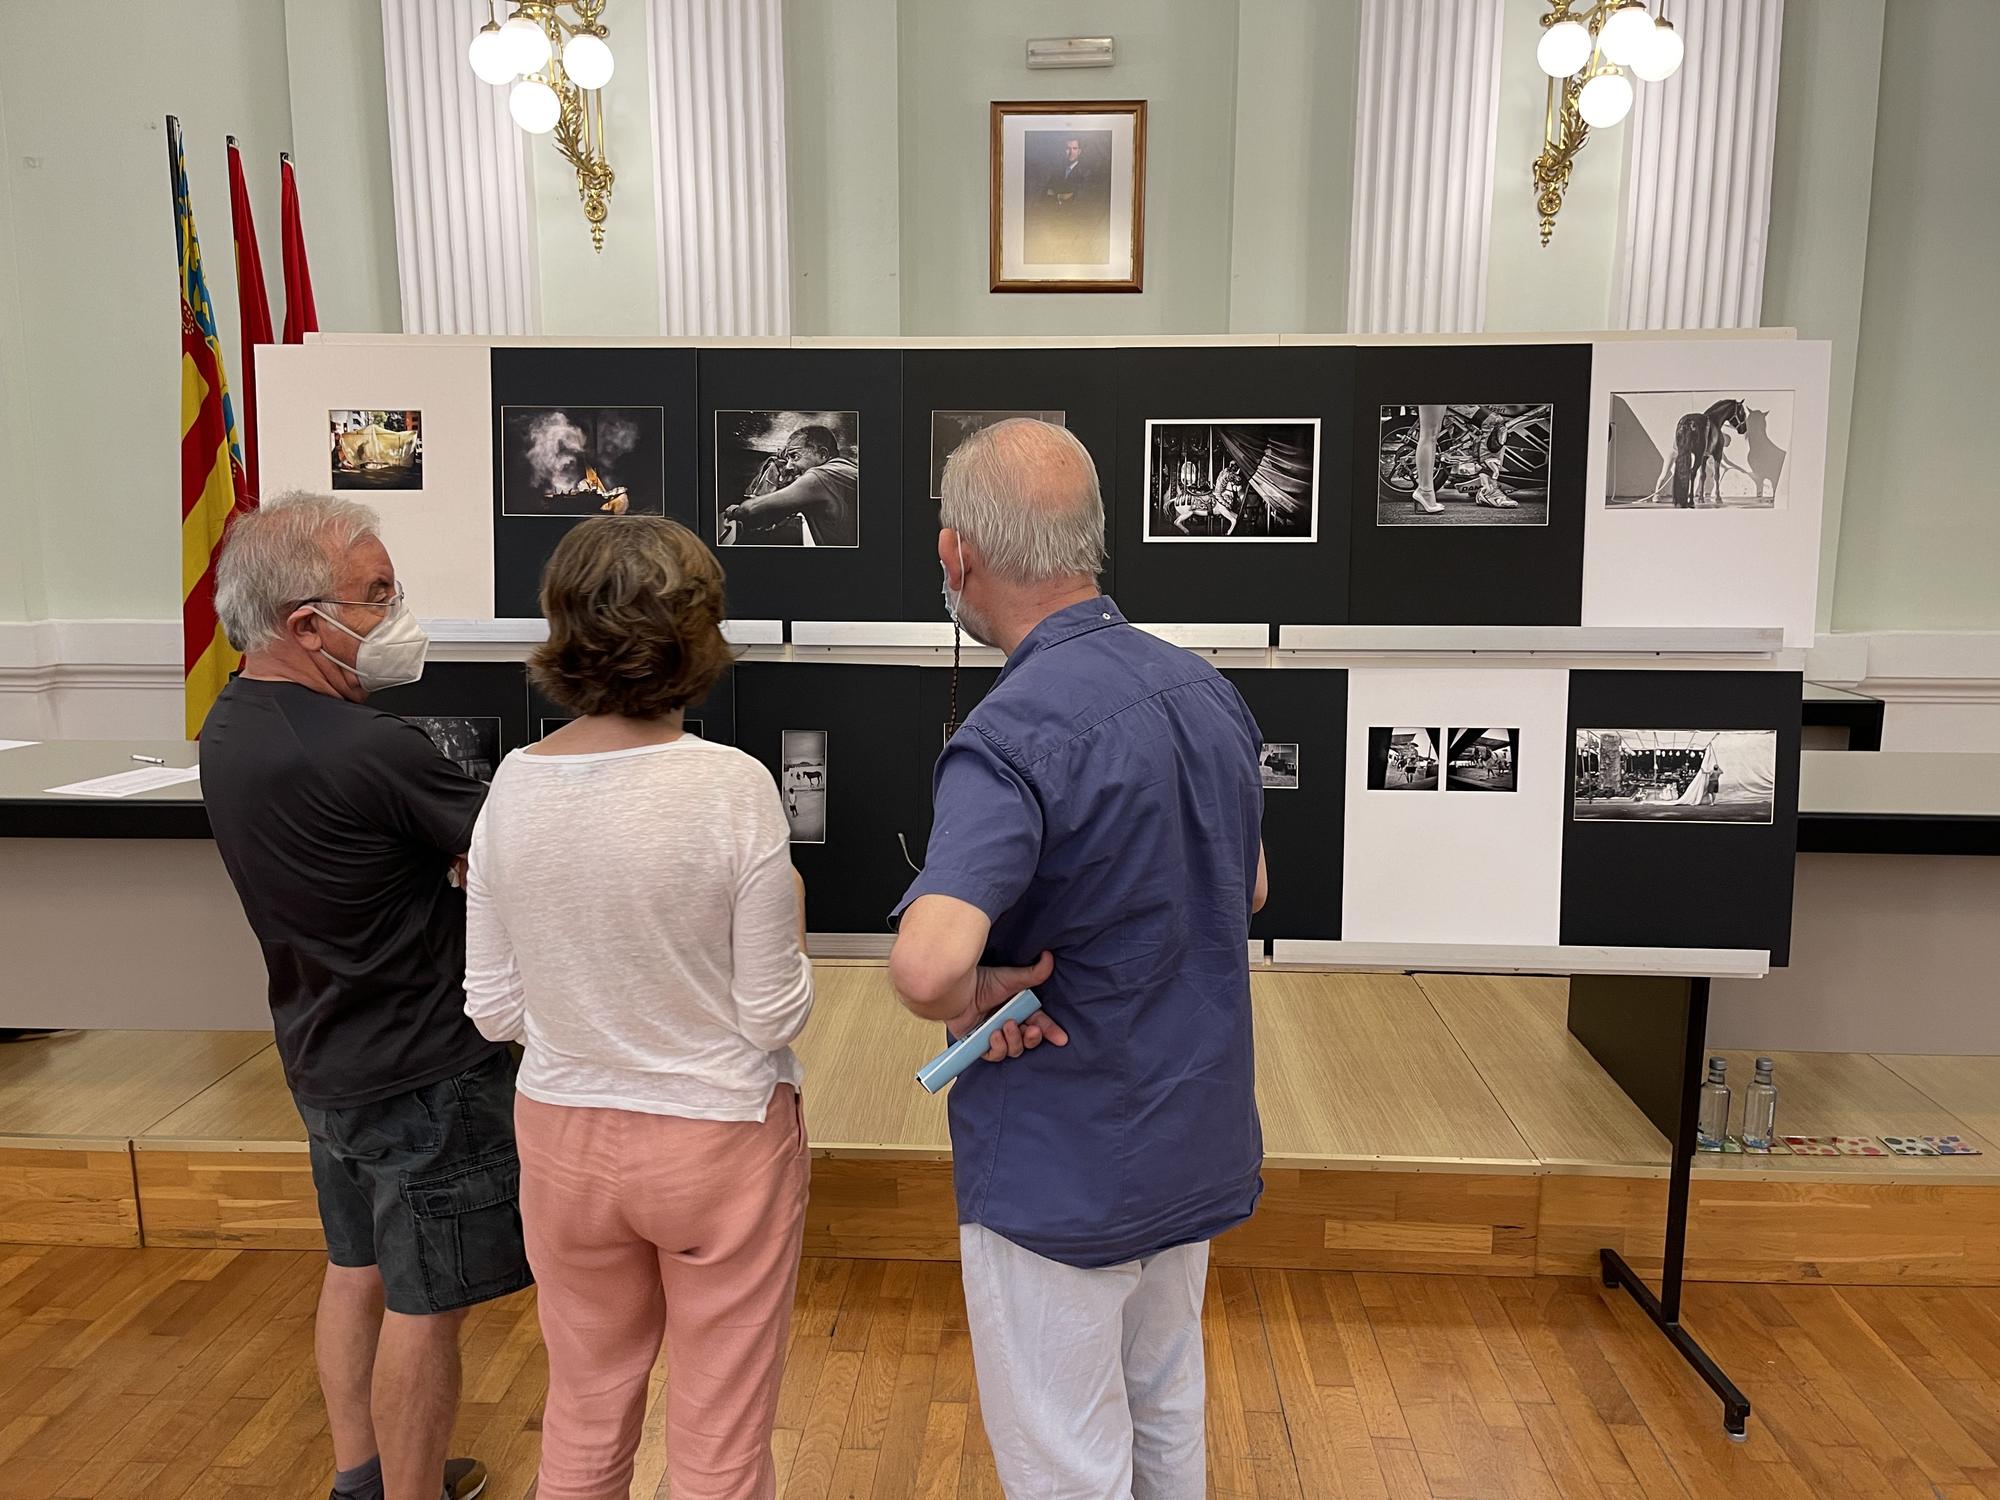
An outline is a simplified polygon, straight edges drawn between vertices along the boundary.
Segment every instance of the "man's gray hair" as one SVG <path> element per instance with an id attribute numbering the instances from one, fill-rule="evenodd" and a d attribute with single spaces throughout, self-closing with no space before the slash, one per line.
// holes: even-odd
<path id="1" fill-rule="evenodd" d="M 1105 518 L 1096 469 L 1087 448 L 1066 428 L 1024 417 L 996 423 L 964 440 L 947 459 L 942 479 L 941 525 L 963 533 L 995 575 L 1012 583 L 1031 584 L 1102 573 L 1105 562 Z"/>
<path id="2" fill-rule="evenodd" d="M 230 524 L 216 570 L 215 607 L 230 644 L 245 652 L 263 649 L 282 639 L 284 620 L 300 602 L 329 596 L 337 587 L 338 565 L 363 540 L 379 537 L 379 516 L 367 505 L 331 496 L 292 491 L 265 502 L 259 509 L 238 515 Z"/>

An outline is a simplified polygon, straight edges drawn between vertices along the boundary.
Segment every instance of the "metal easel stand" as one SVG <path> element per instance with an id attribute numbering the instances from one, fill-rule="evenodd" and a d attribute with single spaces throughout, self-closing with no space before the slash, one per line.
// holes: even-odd
<path id="1" fill-rule="evenodd" d="M 1600 1248 L 1601 1274 L 1605 1287 L 1623 1287 L 1723 1403 L 1725 1431 L 1734 1442 L 1747 1440 L 1746 1426 L 1751 1403 L 1680 1322 L 1689 1202 L 1704 1059 L 1710 981 L 1706 977 L 1689 980 L 1683 1037 L 1678 1120 L 1672 1140 L 1669 1193 L 1660 1291 L 1657 1297 L 1616 1249 Z"/>

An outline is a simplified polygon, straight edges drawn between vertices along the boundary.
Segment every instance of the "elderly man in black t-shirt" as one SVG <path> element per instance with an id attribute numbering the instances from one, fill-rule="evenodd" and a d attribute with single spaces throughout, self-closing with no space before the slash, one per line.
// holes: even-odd
<path id="1" fill-rule="evenodd" d="M 485 1487 L 483 1467 L 445 1455 L 459 1396 L 458 1332 L 465 1308 L 530 1284 L 519 1219 L 512 1053 L 482 1038 L 463 1013 L 464 898 L 456 883 L 486 788 L 445 759 L 419 727 L 365 705 L 370 692 L 417 679 L 427 640 L 408 608 L 371 510 L 343 499 L 296 495 L 235 520 L 217 568 L 216 610 L 246 662 L 210 712 L 201 737 L 202 789 L 215 839 L 265 957 L 278 1052 L 305 1125 L 329 1259 L 315 1325 L 318 1365 L 335 1449 L 335 1500 L 469 1500 Z"/>

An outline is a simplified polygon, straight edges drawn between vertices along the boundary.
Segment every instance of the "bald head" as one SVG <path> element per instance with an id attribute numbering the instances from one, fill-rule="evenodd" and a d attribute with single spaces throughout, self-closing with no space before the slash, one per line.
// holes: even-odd
<path id="1" fill-rule="evenodd" d="M 1104 566 L 1104 513 L 1095 467 L 1087 450 L 1068 429 L 1024 417 L 1003 421 L 970 436 L 949 457 L 943 474 L 940 524 L 959 533 L 996 577 L 1014 584 L 1037 585 L 1080 578 L 1094 579 Z"/>

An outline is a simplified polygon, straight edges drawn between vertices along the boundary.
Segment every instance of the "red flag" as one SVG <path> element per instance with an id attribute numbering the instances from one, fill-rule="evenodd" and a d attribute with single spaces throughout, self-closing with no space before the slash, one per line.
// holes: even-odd
<path id="1" fill-rule="evenodd" d="M 242 443 L 248 494 L 260 495 L 258 476 L 255 346 L 274 342 L 266 287 L 247 186 L 237 142 L 233 136 L 226 137 L 241 335 Z"/>
<path id="2" fill-rule="evenodd" d="M 282 263 L 287 305 L 283 330 L 283 343 L 302 344 L 304 334 L 319 330 L 303 234 L 294 167 L 289 153 L 281 153 L 282 209 Z"/>

